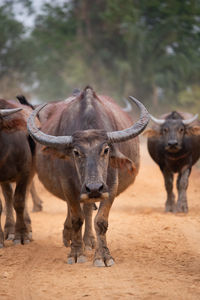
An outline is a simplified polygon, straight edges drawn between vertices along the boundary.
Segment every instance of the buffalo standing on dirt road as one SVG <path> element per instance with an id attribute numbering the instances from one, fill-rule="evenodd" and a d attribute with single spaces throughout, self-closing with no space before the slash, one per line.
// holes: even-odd
<path id="1" fill-rule="evenodd" d="M 126 113 L 108 97 L 96 95 L 92 88 L 86 87 L 81 93 L 73 96 L 62 102 L 51 104 L 41 111 L 39 117 L 41 121 L 41 131 L 35 126 L 34 119 L 43 107 L 39 107 L 33 112 L 28 121 L 28 129 L 31 136 L 42 145 L 37 145 L 36 164 L 39 178 L 44 185 L 48 190 L 68 203 L 68 216 L 65 222 L 64 235 L 64 239 L 71 232 L 71 251 L 68 257 L 68 263 L 84 262 L 85 260 L 81 229 L 84 219 L 80 204 L 84 203 L 84 211 L 90 216 L 87 220 L 91 222 L 92 204 L 97 201 L 100 201 L 99 209 L 95 218 L 95 227 L 97 238 L 97 243 L 94 261 L 94 266 L 111 266 L 114 262 L 107 246 L 106 233 L 108 226 L 108 220 L 109 212 L 115 197 L 129 186 L 134 180 L 139 168 L 139 142 L 137 136 L 146 128 L 149 118 L 148 113 L 144 106 L 137 100 L 132 98 L 139 108 L 141 113 L 140 118 L 134 125 Z M 93 244 L 94 236 L 89 225 L 90 231 L 84 238 L 85 246 Z M 47 121 L 42 122 L 42 118 Z"/>
<path id="2" fill-rule="evenodd" d="M 32 212 L 37 212 L 42 211 L 43 207 L 42 205 L 42 201 L 37 192 L 35 185 L 34 178 L 33 180 L 30 189 L 30 193 L 32 198 L 33 206 Z M 27 100 L 23 95 L 21 95 L 16 97 L 22 105 L 23 105 L 27 106 L 31 108 L 31 110 L 29 109 L 30 113 L 34 108 L 34 106 L 30 103 Z"/>
<path id="3" fill-rule="evenodd" d="M 13 239 L 15 244 L 22 243 L 22 244 L 30 242 L 31 228 L 31 222 L 28 214 L 25 208 L 25 200 L 28 187 L 34 175 L 33 160 L 34 143 L 31 137 L 27 133 L 27 127 L 26 125 L 28 116 L 32 110 L 16 102 L 0 99 L 0 109 L 1 107 L 0 120 L 0 183 L 5 200 L 6 208 L 6 220 L 4 230 L 4 235 L 0 225 L 0 247 L 4 247 L 4 239 Z M 13 204 L 16 212 L 16 222 L 14 221 L 13 212 Z M 14 182 L 17 184 L 13 196 L 12 184 Z M 0 216 L 1 218 L 2 206 L 0 203 Z"/>
<path id="4" fill-rule="evenodd" d="M 197 121 L 198 115 L 193 116 L 187 113 L 180 113 L 175 111 L 160 117 L 162 119 L 157 119 L 151 116 L 152 121 L 156 124 L 151 128 L 146 130 L 146 134 L 148 135 L 148 150 L 152 158 L 159 166 L 164 177 L 167 194 L 167 200 L 165 204 L 165 208 L 166 212 L 187 212 L 188 208 L 186 191 L 188 186 L 188 180 L 192 166 L 196 163 L 200 156 L 200 121 Z M 175 197 L 173 191 L 173 181 L 174 173 L 178 173 L 177 182 L 178 198 L 177 205 L 175 202 Z"/>

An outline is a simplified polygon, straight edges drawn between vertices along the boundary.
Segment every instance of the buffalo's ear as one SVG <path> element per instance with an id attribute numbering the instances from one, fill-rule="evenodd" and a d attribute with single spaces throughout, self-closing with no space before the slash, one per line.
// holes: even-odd
<path id="1" fill-rule="evenodd" d="M 186 134 L 190 136 L 196 136 L 200 135 L 200 126 L 199 126 L 195 125 L 197 126 L 186 127 Z"/>
<path id="2" fill-rule="evenodd" d="M 148 137 L 156 137 L 160 136 L 160 132 L 157 130 L 150 128 L 147 129 L 141 134 Z"/>
<path id="3" fill-rule="evenodd" d="M 51 155 L 53 158 L 57 158 L 67 160 L 69 159 L 69 152 L 65 150 L 62 150 L 46 146 L 43 146 L 42 148 L 42 152 L 45 154 Z"/>
<path id="4" fill-rule="evenodd" d="M 125 168 L 127 169 L 129 173 L 137 173 L 137 169 L 133 161 L 120 152 L 118 149 L 115 149 L 115 150 L 111 152 L 110 159 L 109 164 L 110 162 L 111 167 L 116 168 Z"/>

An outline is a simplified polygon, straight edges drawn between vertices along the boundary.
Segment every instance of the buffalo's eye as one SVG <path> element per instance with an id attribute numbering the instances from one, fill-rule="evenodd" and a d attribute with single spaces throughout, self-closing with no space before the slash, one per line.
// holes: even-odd
<path id="1" fill-rule="evenodd" d="M 180 128 L 179 131 L 181 133 L 183 133 L 184 129 L 185 128 Z"/>
<path id="2" fill-rule="evenodd" d="M 73 151 L 75 156 L 78 157 L 80 157 L 80 154 L 78 150 L 74 149 Z"/>
<path id="3" fill-rule="evenodd" d="M 107 147 L 104 149 L 104 153 L 105 155 L 108 154 L 109 150 L 109 147 Z"/>
<path id="4" fill-rule="evenodd" d="M 167 133 L 168 132 L 168 128 L 163 128 L 163 133 Z"/>

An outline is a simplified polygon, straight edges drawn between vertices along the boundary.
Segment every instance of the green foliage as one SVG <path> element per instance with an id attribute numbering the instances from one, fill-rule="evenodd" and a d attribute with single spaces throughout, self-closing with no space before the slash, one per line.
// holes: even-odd
<path id="1" fill-rule="evenodd" d="M 23 56 L 22 57 L 21 41 L 23 40 L 24 28 L 22 24 L 14 19 L 14 16 L 7 6 L 1 6 L 0 9 L 0 69 L 1 94 L 2 95 L 9 95 L 9 91 L 7 91 L 7 84 L 10 90 L 12 89 L 16 89 L 16 87 L 19 83 L 19 79 L 22 81 L 21 73 L 25 66 Z M 9 83 L 12 82 L 12 85 Z"/>
<path id="2" fill-rule="evenodd" d="M 160 109 L 180 105 L 187 107 L 187 101 L 183 100 L 188 90 L 193 90 L 200 80 L 200 2 L 193 0 L 139 0 L 129 0 L 125 1 L 119 0 L 71 0 L 60 3 L 50 1 L 42 5 L 42 9 L 38 14 L 32 32 L 24 35 L 24 26 L 16 21 L 14 16 L 8 8 L 12 6 L 15 1 L 5 0 L 9 4 L 0 8 L 0 29 L 3 33 L 0 37 L 0 43 L 4 48 L 0 48 L 0 63 L 3 67 L 0 73 L 0 79 L 3 72 L 18 74 L 18 82 L 26 84 L 31 92 L 35 94 L 41 99 L 55 100 L 67 97 L 75 87 L 81 88 L 88 84 L 93 85 L 98 91 L 108 93 L 113 96 L 119 101 L 125 96 L 131 94 L 142 100 L 150 110 Z M 27 6 L 31 14 L 32 0 L 18 0 L 17 2 Z M 192 103 L 197 101 L 190 97 Z M 6 47 L 6 52 L 2 51 Z"/>
<path id="3" fill-rule="evenodd" d="M 179 104 L 184 106 L 187 109 L 192 112 L 196 113 L 200 113 L 200 86 L 196 85 L 194 85 L 189 88 L 180 92 L 178 96 L 179 102 Z"/>

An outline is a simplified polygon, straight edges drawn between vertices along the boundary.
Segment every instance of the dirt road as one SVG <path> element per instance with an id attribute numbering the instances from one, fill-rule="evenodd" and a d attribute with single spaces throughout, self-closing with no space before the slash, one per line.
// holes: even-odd
<path id="1" fill-rule="evenodd" d="M 6 247 L 0 250 L 0 300 L 33 300 L 96 299 L 178 299 L 182 300 L 200 299 L 200 170 L 193 169 L 188 190 L 189 206 L 190 211 L 187 215 L 181 214 L 177 215 L 164 213 L 165 194 L 162 177 L 158 168 L 149 158 L 145 145 L 142 149 L 141 169 L 134 185 L 116 199 L 110 213 L 108 236 L 108 243 L 111 253 L 115 259 L 116 263 L 112 268 L 96 268 L 92 266 L 93 253 L 87 253 L 88 260 L 85 264 L 67 265 L 66 260 L 69 250 L 62 245 L 62 231 L 66 213 L 66 204 L 49 194 L 39 183 L 37 184 L 40 195 L 44 201 L 44 212 L 31 214 L 34 238 L 32 243 L 25 246 L 21 245 L 13 246 L 11 242 L 6 242 Z"/>

